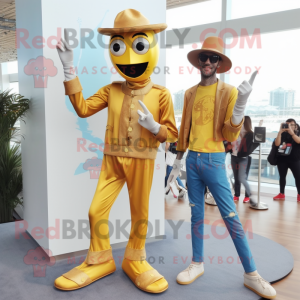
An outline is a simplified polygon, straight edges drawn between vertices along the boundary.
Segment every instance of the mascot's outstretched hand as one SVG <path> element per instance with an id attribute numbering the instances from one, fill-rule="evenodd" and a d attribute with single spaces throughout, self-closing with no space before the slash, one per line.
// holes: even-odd
<path id="1" fill-rule="evenodd" d="M 239 85 L 237 89 L 238 91 L 238 97 L 235 104 L 233 111 L 232 120 L 233 124 L 238 125 L 242 120 L 244 115 L 244 111 L 247 103 L 248 98 L 252 91 L 252 86 L 255 78 L 258 72 L 257 69 L 251 76 L 249 82 L 245 80 L 243 81 L 241 85 Z"/>
<path id="2" fill-rule="evenodd" d="M 137 110 L 137 112 L 139 115 L 138 123 L 145 128 L 155 135 L 159 132 L 160 128 L 160 124 L 156 122 L 153 118 L 153 116 L 144 103 L 140 100 L 138 102 L 142 107 L 144 111 L 144 113 L 139 110 Z"/>
<path id="3" fill-rule="evenodd" d="M 56 47 L 61 61 L 63 66 L 65 78 L 66 82 L 73 79 L 77 76 L 75 74 L 70 71 L 74 70 L 73 59 L 73 51 L 69 45 L 68 34 L 66 29 L 64 29 L 64 40 L 63 38 L 57 43 Z"/>

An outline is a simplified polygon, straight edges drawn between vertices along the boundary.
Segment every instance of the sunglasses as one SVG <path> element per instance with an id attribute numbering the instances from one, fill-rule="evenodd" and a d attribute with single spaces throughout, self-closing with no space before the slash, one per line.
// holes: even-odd
<path id="1" fill-rule="evenodd" d="M 200 53 L 199 56 L 200 61 L 202 62 L 206 62 L 207 60 L 208 59 L 209 59 L 211 63 L 215 63 L 219 61 L 217 60 L 221 60 L 220 56 L 216 55 L 209 55 L 202 53 Z"/>

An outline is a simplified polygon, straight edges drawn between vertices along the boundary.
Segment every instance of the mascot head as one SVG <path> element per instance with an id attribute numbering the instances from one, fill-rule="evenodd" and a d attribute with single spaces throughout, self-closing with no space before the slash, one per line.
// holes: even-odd
<path id="1" fill-rule="evenodd" d="M 150 24 L 149 20 L 139 12 L 133 9 L 126 9 L 117 15 L 114 22 L 114 28 L 98 28 L 98 32 L 104 35 L 110 35 L 110 40 L 109 49 L 110 53 L 110 57 L 113 64 L 118 73 L 125 79 L 132 82 L 140 82 L 149 78 L 157 64 L 159 56 L 159 49 L 155 34 L 166 29 L 167 25 L 163 23 L 159 24 Z"/>

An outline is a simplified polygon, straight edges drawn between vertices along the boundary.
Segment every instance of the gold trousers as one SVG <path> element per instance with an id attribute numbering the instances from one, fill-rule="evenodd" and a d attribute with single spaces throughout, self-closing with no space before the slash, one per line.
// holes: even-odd
<path id="1" fill-rule="evenodd" d="M 130 260 L 145 260 L 146 256 L 145 247 L 145 242 L 148 225 L 148 219 L 149 197 L 153 178 L 154 166 L 155 160 L 113 156 L 104 154 L 100 175 L 95 194 L 89 210 L 89 217 L 91 237 L 90 247 L 85 261 L 89 264 L 100 264 L 112 259 L 112 251 L 110 246 L 108 221 L 111 208 L 126 181 L 127 184 L 130 202 L 131 218 L 131 228 L 129 240 L 125 252 L 124 257 Z"/>

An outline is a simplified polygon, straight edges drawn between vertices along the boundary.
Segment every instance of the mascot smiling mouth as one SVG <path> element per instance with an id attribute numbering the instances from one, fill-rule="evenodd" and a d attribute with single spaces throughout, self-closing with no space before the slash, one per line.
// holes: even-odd
<path id="1" fill-rule="evenodd" d="M 140 76 L 146 71 L 148 64 L 148 62 L 145 63 L 133 64 L 126 65 L 116 64 L 119 70 L 128 77 L 135 78 L 136 78 Z"/>

